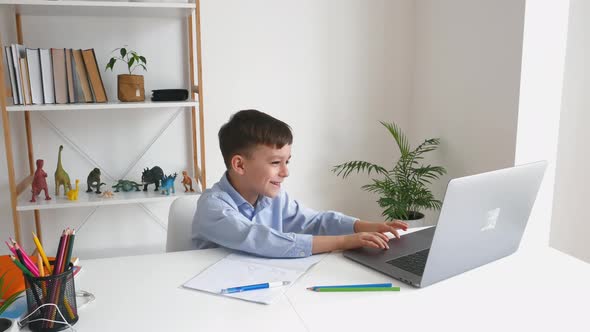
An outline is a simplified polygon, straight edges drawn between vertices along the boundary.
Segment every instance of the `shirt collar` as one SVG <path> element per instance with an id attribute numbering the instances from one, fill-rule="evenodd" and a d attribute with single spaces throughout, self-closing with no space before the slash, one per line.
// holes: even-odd
<path id="1" fill-rule="evenodd" d="M 244 199 L 241 195 L 233 186 L 229 181 L 227 177 L 227 172 L 225 172 L 221 178 L 219 182 L 219 184 L 222 190 L 229 194 L 232 199 L 236 204 L 238 206 L 240 206 L 244 204 L 248 204 L 251 205 L 249 202 Z"/>
<path id="2" fill-rule="evenodd" d="M 225 172 L 221 178 L 219 184 L 222 190 L 229 194 L 232 199 L 236 204 L 236 206 L 240 206 L 246 204 L 252 207 L 252 206 L 248 201 L 243 198 L 241 194 L 237 191 L 229 181 L 227 177 L 227 172 Z M 257 204 L 258 209 L 261 209 L 270 205 L 272 199 L 268 197 L 264 196 L 259 196 Z"/>

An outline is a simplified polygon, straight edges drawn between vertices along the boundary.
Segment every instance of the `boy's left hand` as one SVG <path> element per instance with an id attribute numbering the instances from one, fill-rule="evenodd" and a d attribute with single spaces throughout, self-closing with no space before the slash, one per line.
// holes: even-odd
<path id="1" fill-rule="evenodd" d="M 355 232 L 378 232 L 382 233 L 391 232 L 396 238 L 400 238 L 398 231 L 399 229 L 406 231 L 408 227 L 408 224 L 402 221 L 396 220 L 397 221 L 379 222 L 371 222 L 358 220 L 354 225 Z"/>

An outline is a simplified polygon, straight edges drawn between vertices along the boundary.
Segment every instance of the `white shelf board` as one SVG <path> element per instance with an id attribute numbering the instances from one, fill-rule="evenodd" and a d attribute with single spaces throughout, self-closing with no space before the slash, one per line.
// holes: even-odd
<path id="1" fill-rule="evenodd" d="M 138 2 L 116 1 L 77 1 L 59 0 L 55 1 L 45 0 L 0 0 L 0 8 L 8 6 L 12 7 L 17 14 L 36 16 L 113 16 L 136 17 L 188 17 L 196 7 L 195 3 L 179 2 Z"/>
<path id="2" fill-rule="evenodd" d="M 118 109 L 140 109 L 163 108 L 188 107 L 198 107 L 198 101 L 190 100 L 185 101 L 155 102 L 150 101 L 140 102 L 122 102 L 92 103 L 62 104 L 53 104 L 31 105 L 13 105 L 7 106 L 7 112 L 33 111 L 56 111 L 79 110 L 95 110 Z"/>
<path id="3" fill-rule="evenodd" d="M 17 211 L 23 211 L 69 208 L 130 204 L 141 203 L 148 203 L 168 200 L 172 200 L 178 197 L 193 195 L 200 195 L 201 192 L 185 193 L 183 188 L 176 188 L 176 193 L 168 195 L 161 194 L 161 191 L 154 191 L 153 186 L 149 186 L 147 191 L 114 192 L 114 197 L 110 198 L 102 198 L 100 194 L 93 193 L 86 193 L 81 184 L 77 201 L 70 201 L 62 194 L 56 198 L 50 191 L 51 200 L 45 201 L 43 192 L 37 198 L 37 202 L 33 203 L 30 202 L 31 196 L 31 192 L 27 190 L 20 195 L 17 204 Z M 106 187 L 103 187 L 103 193 Z"/>

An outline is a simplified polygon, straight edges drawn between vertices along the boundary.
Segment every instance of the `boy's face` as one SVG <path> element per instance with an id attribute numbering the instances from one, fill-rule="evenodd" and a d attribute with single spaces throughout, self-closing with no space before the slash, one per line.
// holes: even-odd
<path id="1" fill-rule="evenodd" d="M 279 149 L 263 145 L 258 145 L 252 152 L 249 158 L 242 158 L 243 167 L 240 173 L 245 185 L 243 189 L 248 192 L 242 193 L 255 199 L 259 194 L 273 198 L 279 194 L 283 180 L 289 175 L 288 164 L 291 157 L 291 145 L 286 145 Z"/>

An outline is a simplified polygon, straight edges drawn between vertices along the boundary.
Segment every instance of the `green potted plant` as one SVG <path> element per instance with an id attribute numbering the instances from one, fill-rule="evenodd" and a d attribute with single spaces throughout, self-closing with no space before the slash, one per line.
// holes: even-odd
<path id="1" fill-rule="evenodd" d="M 143 68 L 146 71 L 147 60 L 144 56 L 140 55 L 134 50 L 128 50 L 124 47 L 115 49 L 112 53 L 117 53 L 117 55 L 112 57 L 107 64 L 105 70 L 111 69 L 112 72 L 114 66 L 117 61 L 120 61 L 126 64 L 129 74 L 121 74 L 117 76 L 117 83 L 118 99 L 123 102 L 132 102 L 143 101 L 145 100 L 144 79 L 143 75 L 134 75 L 133 72 L 139 67 Z"/>
<path id="2" fill-rule="evenodd" d="M 5 312 L 9 306 L 20 297 L 23 291 L 19 291 L 10 295 L 6 298 L 5 298 L 7 290 L 9 289 L 9 285 L 5 285 L 5 279 L 7 272 L 5 272 L 0 278 L 0 315 Z M 0 318 L 0 332 L 7 331 L 11 328 L 12 324 L 12 320 L 5 318 Z"/>
<path id="3" fill-rule="evenodd" d="M 380 122 L 393 137 L 401 153 L 400 158 L 391 169 L 364 161 L 351 161 L 336 166 L 331 170 L 336 174 L 345 178 L 353 172 L 381 175 L 381 178 L 372 178 L 372 183 L 362 186 L 363 190 L 381 195 L 377 202 L 383 210 L 382 215 L 388 220 L 404 220 L 415 226 L 420 224 L 424 217 L 422 211 L 426 209 L 439 210 L 442 204 L 440 200 L 435 199 L 428 186 L 435 180 L 447 172 L 442 166 L 422 165 L 423 154 L 435 150 L 441 141 L 437 138 L 427 139 L 417 147 L 412 150 L 405 135 L 395 123 Z"/>

